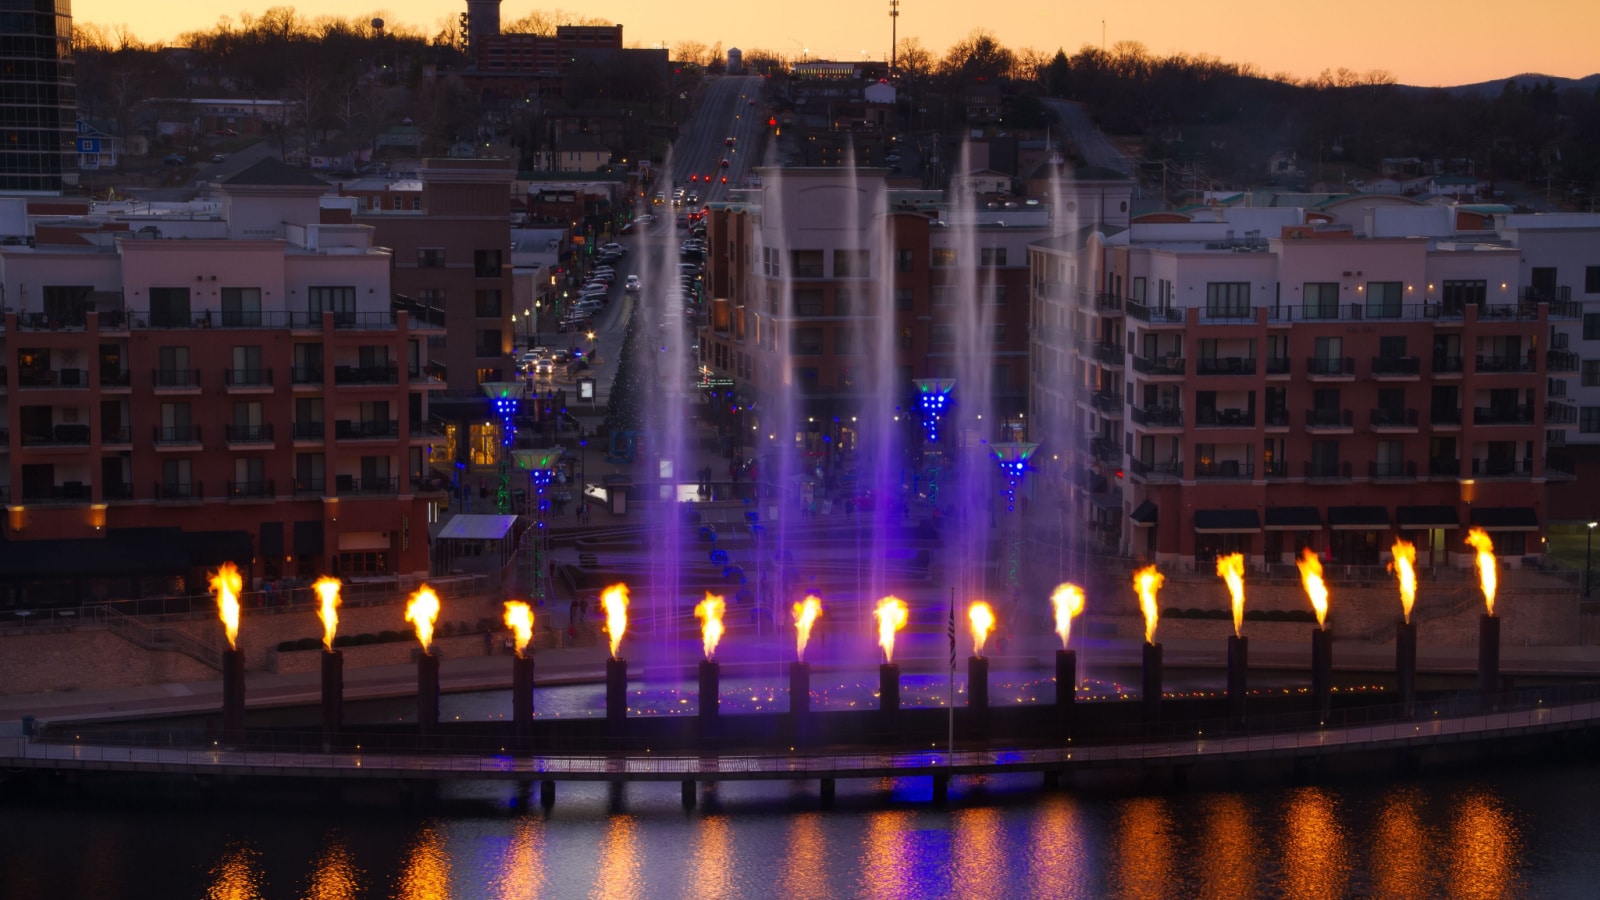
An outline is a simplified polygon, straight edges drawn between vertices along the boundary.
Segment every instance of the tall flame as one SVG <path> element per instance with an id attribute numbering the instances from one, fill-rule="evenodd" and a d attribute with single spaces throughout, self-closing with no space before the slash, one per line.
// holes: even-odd
<path id="1" fill-rule="evenodd" d="M 339 618 L 337 610 L 341 603 L 340 593 L 341 581 L 337 578 L 330 576 L 323 576 L 314 583 L 313 587 L 320 599 L 319 616 L 324 627 L 323 643 L 327 650 L 332 651 Z"/>
<path id="2" fill-rule="evenodd" d="M 1245 597 L 1243 576 L 1245 571 L 1243 554 L 1237 552 L 1217 558 L 1216 574 L 1224 579 L 1230 594 L 1233 618 L 1236 636 L 1241 636 Z"/>
<path id="3" fill-rule="evenodd" d="M 609 638 L 611 656 L 615 659 L 624 633 L 627 626 L 627 611 L 629 600 L 629 593 L 626 584 L 618 584 L 606 588 L 601 594 L 601 604 L 606 616 L 606 627 Z"/>
<path id="4" fill-rule="evenodd" d="M 897 597 L 887 596 L 879 600 L 874 613 L 878 623 L 879 644 L 884 650 L 886 662 L 891 662 L 895 643 L 895 633 L 904 627 L 908 620 L 908 611 L 905 603 Z"/>
<path id="5" fill-rule="evenodd" d="M 236 650 L 240 611 L 238 596 L 242 588 L 242 579 L 235 564 L 226 561 L 210 579 L 210 588 L 217 596 L 220 618 L 224 625 L 230 648 Z"/>
<path id="6" fill-rule="evenodd" d="M 793 614 L 797 635 L 797 659 L 803 659 L 804 650 L 809 640 L 813 626 L 821 613 L 821 606 L 820 599 L 814 595 L 807 595 L 804 600 L 793 605 Z"/>
<path id="7" fill-rule="evenodd" d="M 703 601 L 696 605 L 693 613 L 701 622 L 702 637 L 705 659 L 712 660 L 717 646 L 724 633 L 723 616 L 726 607 L 724 597 L 707 592 Z"/>
<path id="8" fill-rule="evenodd" d="M 1140 605 L 1145 621 L 1145 635 L 1147 643 L 1153 644 L 1158 618 L 1156 599 L 1157 593 L 1164 582 L 1164 576 L 1152 565 L 1143 568 L 1135 573 L 1134 585 L 1140 599 Z"/>
<path id="9" fill-rule="evenodd" d="M 425 583 L 412 595 L 406 609 L 405 620 L 414 624 L 416 635 L 425 654 L 429 652 L 433 635 L 434 625 L 440 611 L 440 601 L 435 592 Z"/>
<path id="10" fill-rule="evenodd" d="M 1494 616 L 1494 605 L 1498 582 L 1497 565 L 1492 540 L 1481 528 L 1471 528 L 1465 541 L 1476 550 L 1476 561 L 1479 573 L 1481 587 L 1485 598 L 1488 615 Z"/>
<path id="11" fill-rule="evenodd" d="M 1085 605 L 1085 597 L 1082 588 L 1073 584 L 1065 583 L 1058 586 L 1053 592 L 1051 598 L 1055 614 L 1056 631 L 1060 637 L 1063 649 L 1068 649 L 1072 619 L 1082 613 Z"/>
<path id="12" fill-rule="evenodd" d="M 1392 548 L 1393 559 L 1388 568 L 1397 573 L 1405 623 L 1409 624 L 1415 600 L 1416 580 L 1414 566 L 1416 554 L 1414 546 L 1411 542 L 1397 538 Z"/>
<path id="13" fill-rule="evenodd" d="M 1322 577 L 1322 566 L 1316 551 L 1308 547 L 1303 550 L 1301 558 L 1297 562 L 1304 588 L 1314 609 L 1319 627 L 1325 629 L 1325 623 L 1328 606 L 1328 592 Z"/>
<path id="14" fill-rule="evenodd" d="M 974 649 L 974 656 L 982 657 L 985 642 L 995 623 L 995 619 L 993 611 L 989 604 L 983 601 L 977 601 L 970 605 L 968 614 L 972 632 Z"/>
<path id="15" fill-rule="evenodd" d="M 531 640 L 533 629 L 533 614 L 530 605 L 522 601 L 506 601 L 504 605 L 504 623 L 514 634 L 514 644 L 516 655 L 521 657 Z"/>

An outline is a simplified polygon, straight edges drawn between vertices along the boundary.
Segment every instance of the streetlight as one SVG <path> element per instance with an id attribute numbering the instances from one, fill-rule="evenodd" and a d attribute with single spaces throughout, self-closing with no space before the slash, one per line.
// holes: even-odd
<path id="1" fill-rule="evenodd" d="M 1592 541 L 1595 528 L 1600 522 L 1590 521 L 1587 525 L 1586 548 L 1586 559 L 1584 583 L 1584 594 L 1586 598 L 1590 596 L 1591 584 Z"/>

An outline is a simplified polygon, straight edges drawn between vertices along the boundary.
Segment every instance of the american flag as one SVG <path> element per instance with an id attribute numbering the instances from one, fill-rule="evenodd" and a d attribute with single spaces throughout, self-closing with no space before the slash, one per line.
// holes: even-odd
<path id="1" fill-rule="evenodd" d="M 951 672 L 955 671 L 957 661 L 955 607 L 953 592 L 950 605 L 947 631 L 949 644 L 950 664 Z"/>

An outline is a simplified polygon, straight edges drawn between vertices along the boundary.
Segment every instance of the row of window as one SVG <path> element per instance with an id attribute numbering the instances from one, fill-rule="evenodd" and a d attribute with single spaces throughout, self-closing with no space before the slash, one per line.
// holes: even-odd
<path id="1" fill-rule="evenodd" d="M 499 249 L 480 249 L 473 251 L 473 265 L 475 277 L 500 277 L 503 273 L 504 252 Z M 445 248 L 419 248 L 417 252 L 417 267 L 422 268 L 444 268 L 447 264 Z M 420 205 L 412 208 L 420 209 Z"/>

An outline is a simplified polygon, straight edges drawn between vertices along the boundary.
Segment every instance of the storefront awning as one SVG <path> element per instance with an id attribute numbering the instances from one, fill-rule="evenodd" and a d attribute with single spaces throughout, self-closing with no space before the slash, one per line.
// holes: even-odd
<path id="1" fill-rule="evenodd" d="M 1458 513 L 1453 506 L 1400 506 L 1397 510 L 1397 520 L 1399 528 L 1403 530 L 1426 528 L 1459 528 L 1460 524 Z"/>
<path id="2" fill-rule="evenodd" d="M 515 515 L 476 515 L 458 514 L 449 520 L 437 535 L 438 540 L 498 540 L 504 537 L 516 521 Z"/>
<path id="3" fill-rule="evenodd" d="M 1265 530 L 1282 531 L 1313 530 L 1322 528 L 1321 516 L 1317 507 L 1301 506 L 1293 507 L 1266 507 L 1265 512 Z"/>
<path id="4" fill-rule="evenodd" d="M 1151 500 L 1144 500 L 1130 513 L 1130 518 L 1134 525 L 1140 527 L 1148 527 L 1157 524 L 1158 508 Z"/>
<path id="5" fill-rule="evenodd" d="M 1334 530 L 1385 530 L 1391 526 L 1387 509 L 1381 506 L 1330 506 L 1328 510 L 1329 525 Z"/>
<path id="6" fill-rule="evenodd" d="M 1259 531 L 1261 527 L 1259 517 L 1255 509 L 1244 510 L 1197 510 L 1194 514 L 1195 531 L 1201 533 L 1245 533 Z"/>
<path id="7" fill-rule="evenodd" d="M 1535 509 L 1529 507 L 1485 507 L 1471 509 L 1470 521 L 1472 525 L 1490 531 L 1537 531 L 1540 527 Z"/>

